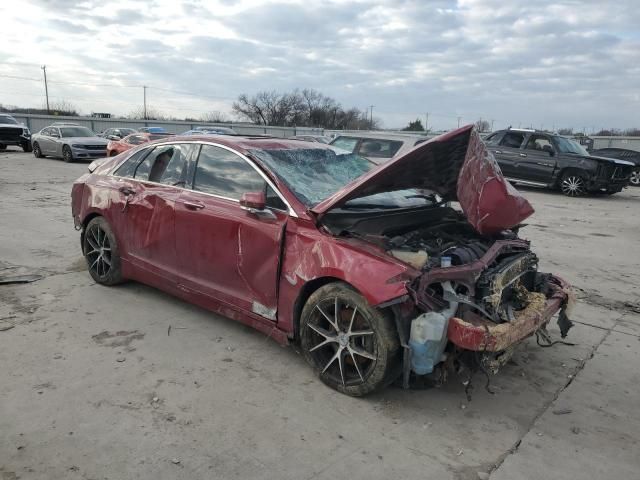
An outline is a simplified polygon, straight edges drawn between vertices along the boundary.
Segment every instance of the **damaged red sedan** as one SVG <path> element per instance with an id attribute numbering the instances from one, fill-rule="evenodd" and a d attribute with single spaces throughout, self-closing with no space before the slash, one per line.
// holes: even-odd
<path id="1" fill-rule="evenodd" d="M 365 159 L 324 144 L 265 137 L 174 137 L 138 147 L 121 155 L 94 164 L 73 184 L 72 212 L 91 277 L 100 284 L 111 285 L 130 279 L 145 283 L 253 327 L 283 343 L 298 341 L 305 357 L 326 384 L 349 395 L 365 395 L 400 378 L 405 388 L 418 376 L 441 382 L 449 371 L 496 371 L 523 339 L 535 334 L 548 340 L 546 326 L 557 312 L 563 337 L 571 325 L 567 317 L 572 298 L 569 287 L 561 278 L 537 271 L 538 260 L 526 241 L 517 236 L 521 222 L 534 210 L 503 178 L 497 164 L 470 125 L 424 143 L 379 167 Z M 462 211 L 450 206 L 457 200 Z"/>

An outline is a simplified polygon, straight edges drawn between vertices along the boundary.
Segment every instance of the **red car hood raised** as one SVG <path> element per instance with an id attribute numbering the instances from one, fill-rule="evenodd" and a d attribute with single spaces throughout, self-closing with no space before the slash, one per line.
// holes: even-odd
<path id="1" fill-rule="evenodd" d="M 469 221 L 480 234 L 492 234 L 517 225 L 532 214 L 534 210 L 527 200 L 505 180 L 494 157 L 486 148 L 473 126 L 469 125 L 432 139 L 417 146 L 405 154 L 380 165 L 352 182 L 311 209 L 320 218 L 329 210 L 340 207 L 352 199 L 390 191 L 415 188 L 434 191 L 447 200 L 458 201 Z"/>

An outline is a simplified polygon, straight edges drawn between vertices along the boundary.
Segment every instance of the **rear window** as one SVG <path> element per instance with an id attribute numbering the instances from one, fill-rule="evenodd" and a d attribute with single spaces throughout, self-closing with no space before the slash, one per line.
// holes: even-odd
<path id="1" fill-rule="evenodd" d="M 402 145 L 402 141 L 397 141 L 381 139 L 363 139 L 360 145 L 359 152 L 360 156 L 371 158 L 383 158 L 390 159 L 395 155 Z"/>
<path id="2" fill-rule="evenodd" d="M 355 149 L 358 142 L 358 138 L 346 137 L 338 137 L 330 144 L 333 146 L 349 152 L 353 153 Z"/>

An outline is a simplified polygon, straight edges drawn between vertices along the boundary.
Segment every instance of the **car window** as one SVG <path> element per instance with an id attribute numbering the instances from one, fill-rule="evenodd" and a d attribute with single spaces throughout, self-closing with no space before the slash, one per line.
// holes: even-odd
<path id="1" fill-rule="evenodd" d="M 525 147 L 526 149 L 533 150 L 542 151 L 544 150 L 549 151 L 553 149 L 552 145 L 550 141 L 546 136 L 538 135 L 531 135 Z"/>
<path id="2" fill-rule="evenodd" d="M 336 138 L 331 145 L 338 148 L 345 150 L 349 152 L 354 152 L 355 149 L 358 142 L 358 138 L 346 137 L 341 137 Z"/>
<path id="3" fill-rule="evenodd" d="M 141 180 L 175 186 L 184 186 L 187 179 L 187 171 L 188 161 L 190 154 L 197 146 L 193 144 L 173 144 L 156 147 L 138 166 L 135 173 L 134 178 Z"/>
<path id="4" fill-rule="evenodd" d="M 512 148 L 519 148 L 524 140 L 524 133 L 518 132 L 508 131 L 510 132 L 506 132 L 500 143 L 501 146 Z"/>
<path id="5" fill-rule="evenodd" d="M 140 162 L 152 149 L 147 149 L 149 148 L 140 150 L 132 155 L 123 163 L 118 168 L 114 173 L 116 176 L 129 178 L 133 178 L 137 167 Z"/>
<path id="6" fill-rule="evenodd" d="M 500 132 L 497 132 L 490 135 L 484 139 L 485 144 L 491 146 L 497 146 L 501 137 Z"/>
<path id="7" fill-rule="evenodd" d="M 62 133 L 62 137 L 66 138 L 79 137 L 93 137 L 96 135 L 91 130 L 85 127 L 64 127 L 60 129 Z"/>
<path id="8" fill-rule="evenodd" d="M 194 190 L 217 195 L 239 201 L 243 193 L 261 191 L 265 188 L 265 181 L 262 176 L 240 156 L 223 148 L 210 145 L 203 145 L 198 159 L 193 188 Z"/>
<path id="9" fill-rule="evenodd" d="M 381 139 L 363 139 L 360 145 L 359 152 L 359 156 L 378 158 L 392 158 L 402 145 L 402 141 L 397 141 Z"/>
<path id="10" fill-rule="evenodd" d="M 41 135 L 46 136 L 50 136 L 50 128 L 44 128 L 40 133 Z"/>

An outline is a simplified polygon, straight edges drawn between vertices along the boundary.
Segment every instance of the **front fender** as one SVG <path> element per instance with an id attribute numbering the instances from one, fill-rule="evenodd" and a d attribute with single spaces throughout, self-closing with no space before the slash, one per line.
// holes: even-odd
<path id="1" fill-rule="evenodd" d="M 280 271 L 278 309 L 278 327 L 290 334 L 294 332 L 295 318 L 294 305 L 305 285 L 318 279 L 329 277 L 344 281 L 358 290 L 370 305 L 378 305 L 407 294 L 406 282 L 413 278 L 409 267 L 396 261 L 373 246 L 357 240 L 336 238 L 313 229 L 300 228 L 293 222 L 289 222 L 287 226 L 284 255 Z"/>

